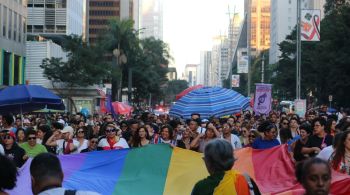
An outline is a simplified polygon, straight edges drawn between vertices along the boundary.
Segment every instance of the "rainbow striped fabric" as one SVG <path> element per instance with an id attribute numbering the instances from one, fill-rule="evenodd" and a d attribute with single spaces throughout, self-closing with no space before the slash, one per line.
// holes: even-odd
<path id="1" fill-rule="evenodd" d="M 64 173 L 64 187 L 71 189 L 86 190 L 95 191 L 105 195 L 115 194 L 122 195 L 190 195 L 195 183 L 201 179 L 205 178 L 208 174 L 202 159 L 202 154 L 191 151 L 178 148 L 172 148 L 168 145 L 157 144 L 159 145 L 149 145 L 141 148 L 109 151 L 102 151 L 70 155 L 59 156 Z M 299 185 L 297 185 L 294 176 L 294 166 L 291 161 L 284 145 L 267 150 L 254 150 L 250 148 L 246 148 L 236 151 L 236 156 L 237 160 L 234 167 L 240 171 L 249 173 L 253 179 L 254 178 L 260 189 L 265 194 L 296 195 L 304 193 Z M 30 160 L 21 168 L 16 188 L 8 193 L 12 195 L 31 194 L 31 186 L 29 169 Z M 350 177 L 343 175 L 335 175 L 332 186 L 332 194 L 350 194 Z"/>

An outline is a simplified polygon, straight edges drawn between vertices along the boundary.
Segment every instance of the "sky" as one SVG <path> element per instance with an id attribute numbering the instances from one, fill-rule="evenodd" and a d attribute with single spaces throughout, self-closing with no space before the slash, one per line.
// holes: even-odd
<path id="1" fill-rule="evenodd" d="M 176 67 L 180 79 L 186 64 L 200 64 L 200 51 L 211 50 L 213 37 L 220 35 L 226 35 L 228 30 L 229 16 L 228 18 L 229 7 L 232 17 L 234 10 L 237 13 L 243 14 L 244 8 L 244 0 L 164 0 L 163 31 L 163 41 L 169 44 L 171 54 L 175 61 L 170 65 Z"/>

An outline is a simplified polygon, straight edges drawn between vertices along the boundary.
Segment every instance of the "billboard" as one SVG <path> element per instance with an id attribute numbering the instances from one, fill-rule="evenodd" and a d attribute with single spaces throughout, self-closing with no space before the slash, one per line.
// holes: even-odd
<path id="1" fill-rule="evenodd" d="M 232 75 L 232 79 L 231 82 L 232 80 L 232 85 L 230 86 L 235 87 L 239 87 L 240 85 L 240 75 Z"/>
<path id="2" fill-rule="evenodd" d="M 248 73 L 248 56 L 244 55 L 240 56 L 239 56 L 237 60 L 238 60 L 237 63 L 237 73 Z"/>
<path id="3" fill-rule="evenodd" d="M 320 41 L 320 33 L 321 11 L 318 9 L 303 9 L 305 10 L 301 10 L 301 27 L 300 25 L 301 32 L 300 30 L 301 36 L 301 41 Z"/>

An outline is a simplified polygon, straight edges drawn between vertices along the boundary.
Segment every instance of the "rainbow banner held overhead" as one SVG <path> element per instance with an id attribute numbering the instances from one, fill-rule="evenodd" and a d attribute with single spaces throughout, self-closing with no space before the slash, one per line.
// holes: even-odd
<path id="1" fill-rule="evenodd" d="M 205 166 L 202 159 L 202 154 L 188 150 L 177 148 L 172 148 L 168 145 L 159 144 L 157 145 L 148 145 L 142 148 L 107 151 L 101 151 L 71 155 L 65 155 L 59 156 L 62 166 L 64 174 L 64 187 L 68 189 L 86 190 L 98 192 L 104 195 L 109 195 L 113 194 L 120 195 L 190 195 L 193 187 L 196 182 L 208 176 Z M 284 145 L 265 150 L 254 150 L 250 148 L 246 148 L 236 151 L 236 156 L 237 160 L 234 167 L 240 171 L 248 173 L 256 182 L 263 194 L 295 195 L 304 194 L 301 186 L 296 183 L 294 175 L 294 166 Z M 29 169 L 30 165 L 30 160 L 20 169 L 16 188 L 8 193 L 14 195 L 31 194 L 31 186 Z M 332 182 L 332 194 L 350 194 L 350 177 L 346 175 L 334 174 Z"/>

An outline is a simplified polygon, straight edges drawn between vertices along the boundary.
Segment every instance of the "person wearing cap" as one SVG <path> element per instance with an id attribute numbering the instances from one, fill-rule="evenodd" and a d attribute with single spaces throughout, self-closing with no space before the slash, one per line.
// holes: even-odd
<path id="1" fill-rule="evenodd" d="M 25 150 L 18 146 L 19 145 L 15 142 L 16 138 L 15 133 L 11 131 L 6 132 L 8 133 L 3 134 L 2 138 L 4 145 L 4 149 L 5 155 L 15 163 L 17 167 L 21 167 L 24 163 L 26 159 L 25 154 Z"/>
<path id="2" fill-rule="evenodd" d="M 79 146 L 79 142 L 75 140 L 73 140 L 74 131 L 72 127 L 70 126 L 66 126 L 60 131 L 55 131 L 51 137 L 47 140 L 46 145 L 49 146 L 57 146 L 57 150 L 56 152 L 58 155 L 67 154 L 77 153 L 77 149 Z M 61 135 L 61 139 L 56 140 L 56 137 L 60 137 Z"/>
<path id="3" fill-rule="evenodd" d="M 106 137 L 101 139 L 98 144 L 98 147 L 103 149 L 104 150 L 111 150 L 120 149 L 129 148 L 129 146 L 126 140 L 119 135 L 121 130 L 118 128 L 113 124 L 107 124 L 105 131 L 106 135 Z"/>

